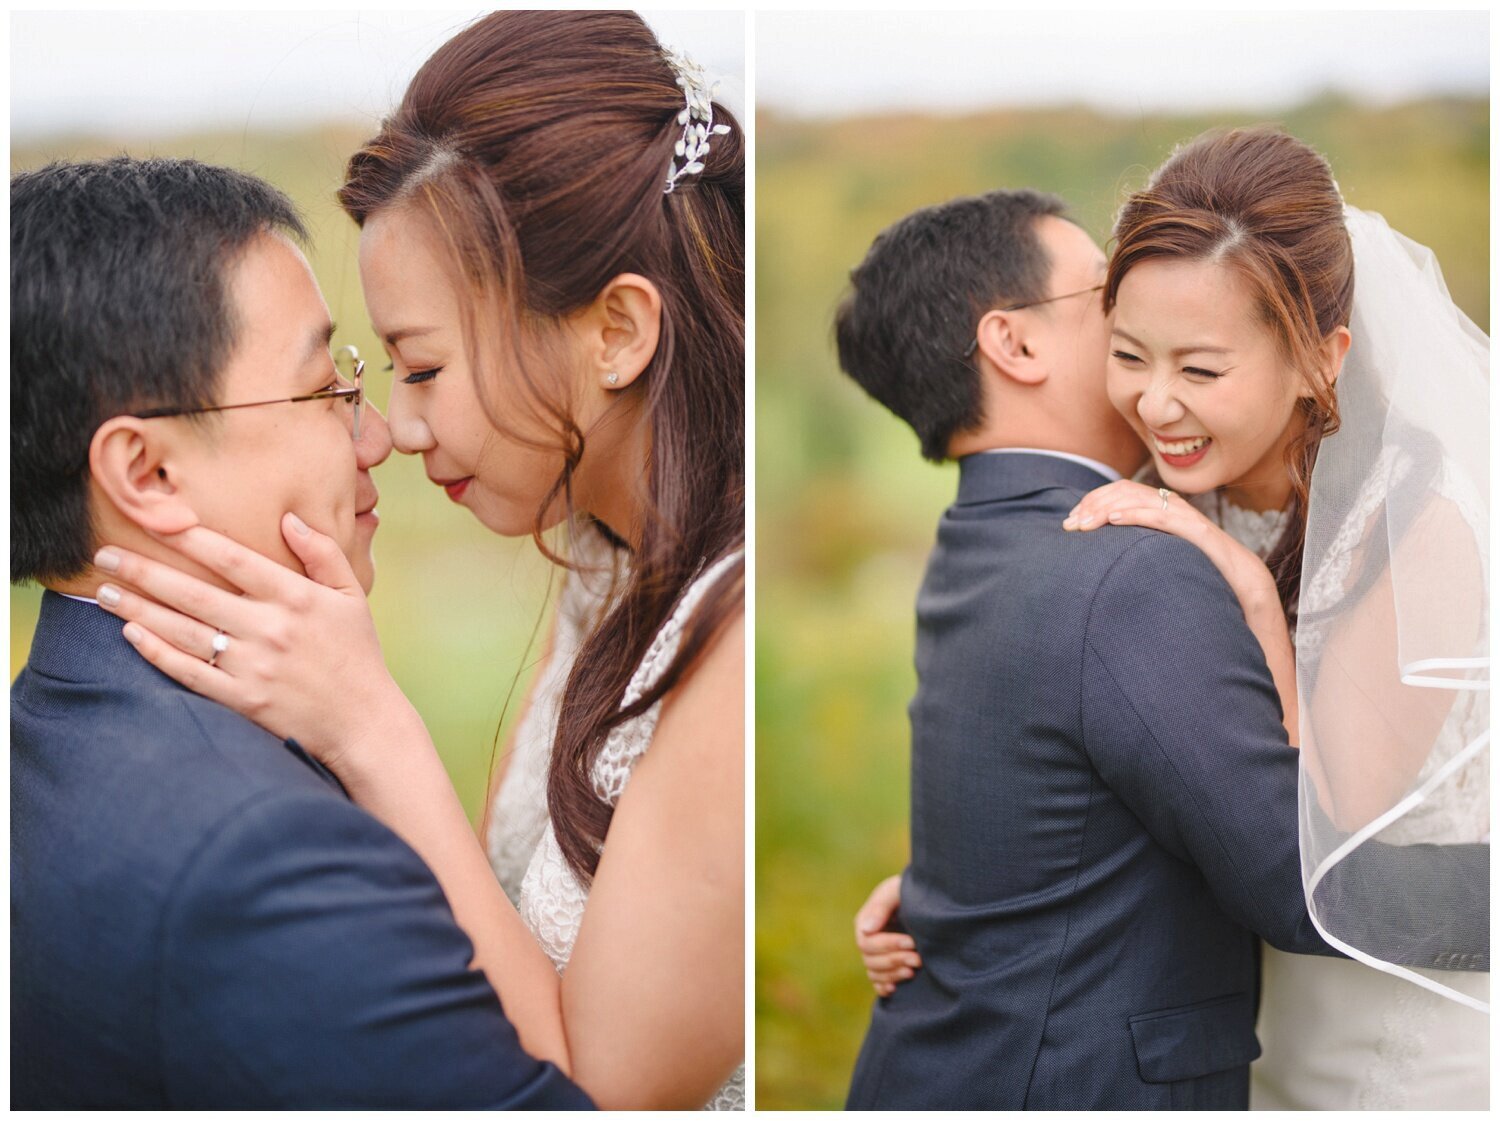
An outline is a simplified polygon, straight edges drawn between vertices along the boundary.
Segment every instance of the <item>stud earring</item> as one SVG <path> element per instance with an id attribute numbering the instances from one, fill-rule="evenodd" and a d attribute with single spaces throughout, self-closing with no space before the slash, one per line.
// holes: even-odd
<path id="1" fill-rule="evenodd" d="M 612 387 L 618 385 L 621 376 L 616 372 L 613 371 L 606 374 L 605 379 L 606 383 Z"/>

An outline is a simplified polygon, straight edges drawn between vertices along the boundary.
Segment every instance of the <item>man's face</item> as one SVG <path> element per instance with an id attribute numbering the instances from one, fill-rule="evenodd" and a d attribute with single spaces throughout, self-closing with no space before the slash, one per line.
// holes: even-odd
<path id="1" fill-rule="evenodd" d="M 369 470 L 387 457 L 391 446 L 388 428 L 376 409 L 366 406 L 359 444 L 352 440 L 352 406 L 342 399 L 277 403 L 218 412 L 203 418 L 179 463 L 178 488 L 202 523 L 296 571 L 302 568 L 283 540 L 279 523 L 288 510 L 338 543 L 366 592 L 373 583 L 372 539 L 379 520 L 374 510 L 378 494 Z M 265 234 L 252 241 L 229 271 L 229 285 L 237 323 L 237 345 L 220 377 L 219 405 L 279 400 L 313 393 L 338 381 L 329 349 L 332 321 L 307 261 L 291 243 L 279 235 Z"/>

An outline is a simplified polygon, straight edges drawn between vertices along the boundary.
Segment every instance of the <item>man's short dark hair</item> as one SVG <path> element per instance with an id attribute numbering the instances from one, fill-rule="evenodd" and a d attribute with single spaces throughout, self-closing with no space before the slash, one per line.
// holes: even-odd
<path id="1" fill-rule="evenodd" d="M 836 313 L 835 331 L 840 365 L 860 386 L 917 431 L 924 458 L 943 461 L 953 435 L 976 428 L 984 419 L 977 359 L 965 357 L 983 313 L 1000 306 L 1044 298 L 1052 263 L 1035 230 L 1038 218 L 1064 215 L 1065 205 L 1058 197 L 1029 190 L 997 190 L 980 196 L 960 198 L 913 212 L 878 235 L 862 262 L 851 274 L 851 289 Z"/>
<path id="2" fill-rule="evenodd" d="M 251 175 L 190 160 L 117 158 L 85 163 L 58 163 L 12 176 L 11 189 L 12 582 L 70 578 L 84 572 L 95 548 L 87 500 L 88 448 L 95 430 L 108 418 L 154 406 L 202 407 L 216 403 L 219 376 L 234 348 L 238 331 L 227 278 L 242 249 L 263 231 L 283 231 L 305 242 L 306 233 L 294 206 L 282 192 Z"/>

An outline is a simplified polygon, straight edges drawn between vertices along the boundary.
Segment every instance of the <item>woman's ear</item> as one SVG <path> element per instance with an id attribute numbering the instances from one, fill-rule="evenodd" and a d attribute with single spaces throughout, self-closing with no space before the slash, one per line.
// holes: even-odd
<path id="1" fill-rule="evenodd" d="M 585 334 L 584 347 L 591 360 L 601 388 L 610 391 L 622 389 L 631 384 L 646 369 L 656 352 L 660 336 L 662 303 L 660 293 L 654 283 L 640 274 L 622 273 L 608 282 L 590 306 L 582 312 L 580 326 Z"/>
<path id="2" fill-rule="evenodd" d="M 169 534 L 182 532 L 200 521 L 181 492 L 177 478 L 177 460 L 170 453 L 170 443 L 163 432 L 153 430 L 148 422 L 134 417 L 122 416 L 109 419 L 96 430 L 89 447 L 89 470 L 93 481 L 109 502 L 129 521 L 152 533 Z"/>
<path id="3" fill-rule="evenodd" d="M 1336 384 L 1351 345 L 1352 337 L 1349 328 L 1345 326 L 1339 326 L 1325 338 L 1319 347 L 1319 360 L 1327 383 L 1330 387 Z"/>
<path id="4" fill-rule="evenodd" d="M 1028 320 L 998 309 L 987 312 L 981 319 L 976 330 L 977 352 L 1001 373 L 1015 381 L 1029 385 L 1038 385 L 1047 378 L 1047 368 L 1037 358 L 1025 334 Z"/>

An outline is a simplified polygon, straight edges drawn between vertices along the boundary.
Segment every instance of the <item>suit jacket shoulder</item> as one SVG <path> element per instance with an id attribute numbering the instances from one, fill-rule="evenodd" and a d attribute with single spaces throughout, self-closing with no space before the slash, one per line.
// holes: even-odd
<path id="1" fill-rule="evenodd" d="M 12 692 L 12 1093 L 15 1107 L 223 1107 L 587 1105 L 587 1099 L 552 1067 L 526 1057 L 483 976 L 467 968 L 471 951 L 431 873 L 403 841 L 347 799 L 335 781 L 299 751 L 224 708 L 181 689 L 147 665 L 120 636 L 113 616 L 48 594 L 28 665 Z"/>

